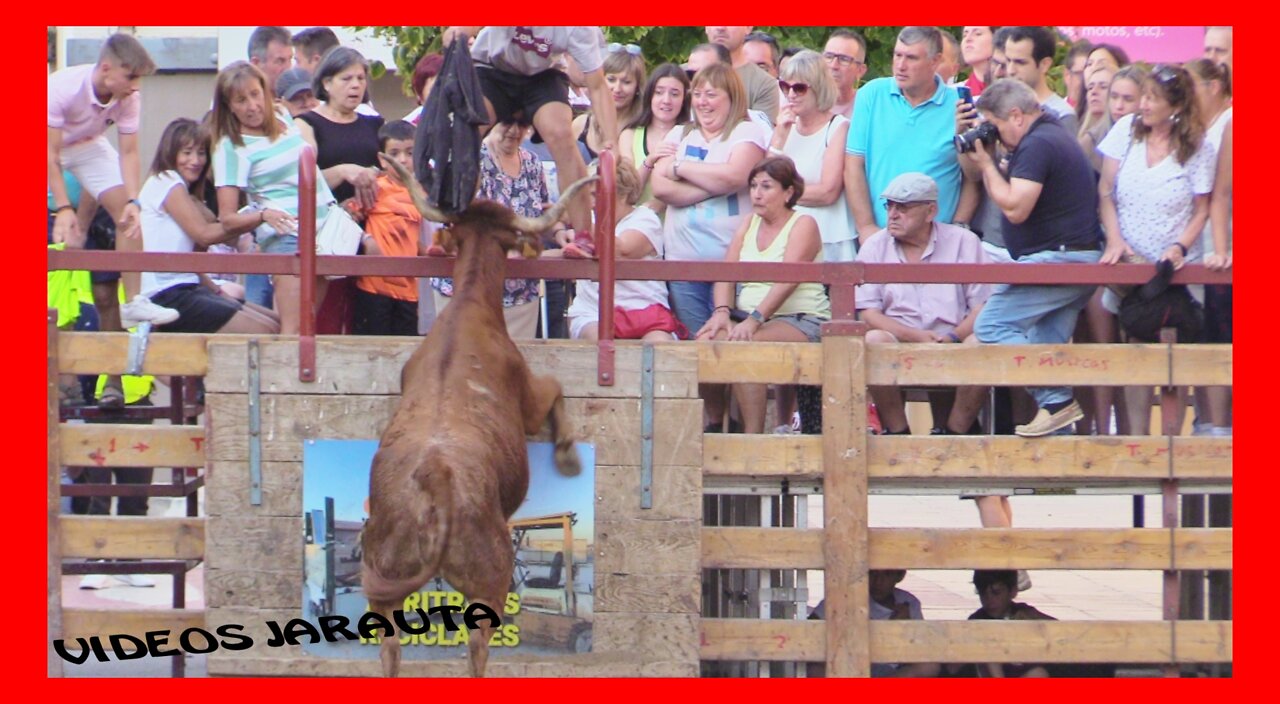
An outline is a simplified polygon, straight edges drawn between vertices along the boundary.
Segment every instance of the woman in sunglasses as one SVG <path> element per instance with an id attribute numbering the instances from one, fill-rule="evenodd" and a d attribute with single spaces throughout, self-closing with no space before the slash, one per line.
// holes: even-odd
<path id="1" fill-rule="evenodd" d="M 629 154 L 634 164 L 638 166 L 642 191 L 638 203 L 647 204 L 661 215 L 666 208 L 663 204 L 653 198 L 649 177 L 661 156 L 674 156 L 676 144 L 666 142 L 666 136 L 677 126 L 687 123 L 691 101 L 689 79 L 684 69 L 674 63 L 664 63 L 654 70 L 644 88 L 639 115 L 629 123 L 620 135 L 619 142 L 623 155 Z"/>
<path id="2" fill-rule="evenodd" d="M 824 262 L 852 262 L 855 255 L 856 230 L 843 198 L 844 146 L 849 127 L 849 119 L 832 111 L 837 91 L 821 55 L 814 51 L 806 50 L 794 55 L 780 75 L 779 85 L 784 99 L 770 143 L 769 153 L 790 156 L 806 186 L 795 210 L 812 216 L 818 225 L 823 245 Z"/>
<path id="3" fill-rule="evenodd" d="M 609 43 L 603 65 L 604 78 L 611 94 L 616 111 L 618 125 L 627 125 L 639 115 L 643 106 L 639 88 L 645 84 L 646 69 L 640 46 L 632 44 Z M 593 121 L 593 111 L 589 111 L 573 119 L 573 132 L 578 135 L 577 140 L 585 145 L 592 159 L 596 158 L 605 141 L 600 130 L 599 120 Z"/>
<path id="4" fill-rule="evenodd" d="M 1189 71 L 1166 64 L 1155 69 L 1142 83 L 1138 111 L 1117 121 L 1098 149 L 1105 156 L 1099 185 L 1102 224 L 1109 233 L 1119 232 L 1126 244 L 1124 256 L 1137 254 L 1149 261 L 1169 260 L 1175 269 L 1202 257 L 1201 234 L 1208 217 L 1216 164 L 1215 148 L 1205 137 L 1205 130 L 1196 98 L 1195 85 Z M 1125 394 L 1132 435 L 1147 435 L 1150 427 L 1151 388 L 1127 388 Z M 1108 289 L 1103 301 L 1113 310 L 1119 311 L 1119 298 Z M 1193 297 L 1203 300 L 1203 286 L 1190 286 Z M 1114 263 L 1120 258 L 1110 252 L 1103 255 L 1102 263 Z"/>

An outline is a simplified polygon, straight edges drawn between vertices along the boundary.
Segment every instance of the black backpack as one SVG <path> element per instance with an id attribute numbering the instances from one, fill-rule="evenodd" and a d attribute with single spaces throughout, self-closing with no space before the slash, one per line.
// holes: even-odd
<path id="1" fill-rule="evenodd" d="M 1150 281 L 1130 293 L 1120 302 L 1119 323 L 1131 340 L 1154 343 L 1159 342 L 1160 330 L 1167 327 L 1176 329 L 1178 343 L 1200 342 L 1204 326 L 1203 308 L 1193 297 L 1185 285 L 1173 285 L 1169 283 L 1173 273 L 1172 261 L 1163 260 L 1157 263 L 1157 273 Z"/>

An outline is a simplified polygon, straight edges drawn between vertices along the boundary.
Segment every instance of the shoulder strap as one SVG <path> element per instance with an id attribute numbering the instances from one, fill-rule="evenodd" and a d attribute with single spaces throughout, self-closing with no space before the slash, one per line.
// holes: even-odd
<path id="1" fill-rule="evenodd" d="M 824 146 L 829 146 L 829 140 L 830 132 L 836 119 L 837 115 L 833 114 L 827 125 L 826 130 L 824 136 Z"/>

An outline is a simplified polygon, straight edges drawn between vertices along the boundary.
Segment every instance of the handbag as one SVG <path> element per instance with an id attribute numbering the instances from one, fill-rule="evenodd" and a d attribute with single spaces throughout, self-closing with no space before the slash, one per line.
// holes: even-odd
<path id="1" fill-rule="evenodd" d="M 1164 259 L 1157 266 L 1157 274 L 1152 280 L 1127 295 L 1121 302 L 1118 317 L 1121 327 L 1131 340 L 1153 343 L 1159 342 L 1160 329 L 1168 327 L 1176 329 L 1178 342 L 1184 343 L 1200 341 L 1204 326 L 1203 308 L 1193 297 L 1185 285 L 1169 285 L 1173 270 L 1172 263 Z"/>
<path id="2" fill-rule="evenodd" d="M 336 204 L 330 204 L 326 215 L 317 228 L 315 245 L 317 255 L 355 255 L 358 250 L 364 231 L 344 209 Z"/>

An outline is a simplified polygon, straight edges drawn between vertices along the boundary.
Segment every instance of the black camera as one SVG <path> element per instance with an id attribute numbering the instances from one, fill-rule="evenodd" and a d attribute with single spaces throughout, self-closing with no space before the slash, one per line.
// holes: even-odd
<path id="1" fill-rule="evenodd" d="M 954 144 L 958 153 L 974 152 L 977 141 L 983 142 L 989 152 L 994 146 L 999 137 L 998 131 L 994 124 L 988 122 L 984 122 L 954 137 Z"/>

